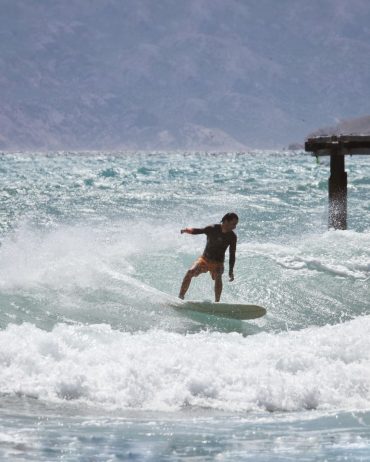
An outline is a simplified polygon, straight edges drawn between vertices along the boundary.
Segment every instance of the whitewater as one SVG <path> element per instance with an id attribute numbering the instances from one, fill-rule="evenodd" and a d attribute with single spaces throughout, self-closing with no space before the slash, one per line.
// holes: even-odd
<path id="1" fill-rule="evenodd" d="M 250 151 L 245 153 L 165 152 L 98 152 L 0 153 L 0 460 L 71 461 L 178 461 L 245 460 L 364 461 L 370 459 L 370 160 L 365 155 L 346 158 L 348 177 L 348 231 L 327 230 L 329 159 L 316 160 L 303 152 Z M 180 235 L 180 229 L 187 226 L 200 227 L 219 222 L 223 214 L 233 211 L 239 215 L 235 281 L 230 284 L 225 276 L 222 301 L 257 304 L 267 308 L 267 316 L 251 321 L 238 321 L 171 309 L 185 272 L 204 249 L 205 236 Z M 187 298 L 213 300 L 213 284 L 208 274 L 193 280 Z"/>

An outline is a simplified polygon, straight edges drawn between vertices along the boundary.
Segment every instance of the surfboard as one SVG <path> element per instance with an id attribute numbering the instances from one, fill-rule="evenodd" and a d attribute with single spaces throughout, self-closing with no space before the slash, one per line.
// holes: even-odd
<path id="1" fill-rule="evenodd" d="M 208 301 L 186 301 L 182 302 L 180 300 L 177 305 L 173 305 L 174 308 L 194 311 L 198 312 L 231 319 L 246 320 L 255 319 L 264 316 L 266 313 L 266 309 L 260 306 L 247 304 L 227 303 L 215 303 Z"/>

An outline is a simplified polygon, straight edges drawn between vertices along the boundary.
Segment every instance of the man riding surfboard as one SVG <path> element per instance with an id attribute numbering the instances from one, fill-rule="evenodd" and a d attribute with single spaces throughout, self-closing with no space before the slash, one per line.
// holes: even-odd
<path id="1" fill-rule="evenodd" d="M 206 234 L 207 238 L 206 246 L 202 255 L 195 262 L 185 275 L 180 289 L 179 298 L 184 299 L 186 293 L 190 285 L 192 278 L 198 276 L 202 273 L 210 272 L 212 278 L 215 282 L 215 301 L 219 302 L 222 291 L 222 275 L 224 271 L 224 261 L 227 248 L 229 248 L 229 280 L 231 283 L 234 279 L 233 269 L 235 262 L 235 256 L 237 237 L 233 230 L 235 229 L 238 223 L 238 217 L 236 213 L 231 212 L 226 214 L 222 219 L 220 224 L 211 225 L 204 228 L 185 228 L 181 230 L 181 234 L 185 233 L 190 234 Z"/>

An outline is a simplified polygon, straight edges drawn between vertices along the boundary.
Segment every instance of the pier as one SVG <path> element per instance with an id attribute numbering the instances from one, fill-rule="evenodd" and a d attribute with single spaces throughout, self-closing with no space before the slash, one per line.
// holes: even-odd
<path id="1" fill-rule="evenodd" d="M 330 175 L 328 184 L 329 210 L 328 222 L 329 228 L 339 229 L 343 230 L 347 229 L 347 173 L 345 170 L 345 155 L 370 155 L 370 135 L 340 135 L 338 136 L 321 136 L 308 138 L 305 143 L 305 152 L 311 152 L 315 157 L 326 156 L 330 156 Z"/>

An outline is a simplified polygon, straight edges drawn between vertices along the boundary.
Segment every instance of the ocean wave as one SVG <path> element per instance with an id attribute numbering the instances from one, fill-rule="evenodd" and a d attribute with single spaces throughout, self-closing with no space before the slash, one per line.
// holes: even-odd
<path id="1" fill-rule="evenodd" d="M 320 235 L 302 235 L 301 239 L 291 239 L 285 244 L 275 242 L 244 244 L 242 248 L 244 252 L 255 254 L 263 255 L 273 260 L 285 269 L 294 270 L 302 270 L 323 272 L 331 274 L 335 276 L 367 280 L 370 276 L 370 233 L 357 233 L 353 231 L 329 231 Z"/>
<path id="2" fill-rule="evenodd" d="M 276 411 L 298 411 L 310 409 L 370 410 L 370 316 L 365 316 L 336 326 L 314 327 L 302 330 L 277 334 L 263 333 L 246 338 L 241 335 L 204 332 L 190 335 L 156 330 L 132 334 L 114 330 L 108 325 L 71 326 L 61 323 L 48 333 L 30 324 L 10 325 L 0 333 L 0 361 L 2 372 L 0 379 L 0 393 L 22 395 L 52 402 L 75 401 L 108 409 L 135 409 L 173 411 L 188 407 L 197 407 L 233 411 L 271 412 Z"/>

